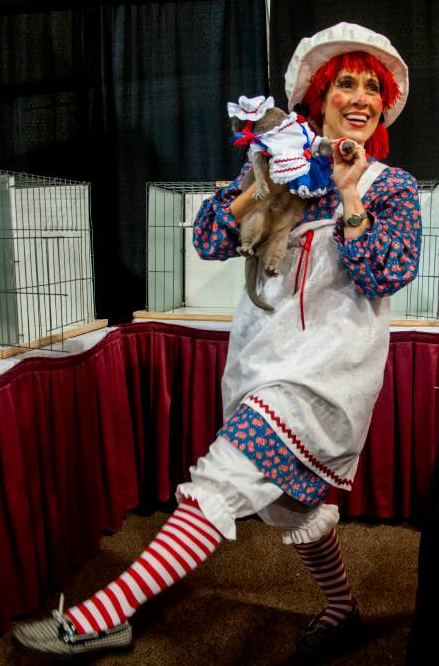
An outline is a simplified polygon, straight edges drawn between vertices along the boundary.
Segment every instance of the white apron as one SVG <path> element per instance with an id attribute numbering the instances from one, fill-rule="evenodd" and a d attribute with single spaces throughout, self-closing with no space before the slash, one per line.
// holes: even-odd
<path id="1" fill-rule="evenodd" d="M 341 205 L 332 217 L 302 224 L 291 232 L 288 250 L 277 277 L 263 277 L 262 298 L 276 309 L 272 312 L 256 308 L 245 291 L 236 310 L 231 331 L 227 361 L 222 383 L 224 416 L 227 421 L 243 401 L 264 417 L 289 449 L 307 466 L 334 486 L 350 490 L 370 424 L 373 407 L 381 389 L 389 342 L 389 297 L 370 300 L 356 291 L 352 280 L 342 263 L 333 235 L 333 227 L 341 212 Z M 374 161 L 362 176 L 358 187 L 361 198 L 386 165 Z M 311 230 L 314 234 L 308 255 L 303 246 Z M 307 254 L 309 258 L 305 282 L 303 278 Z"/>

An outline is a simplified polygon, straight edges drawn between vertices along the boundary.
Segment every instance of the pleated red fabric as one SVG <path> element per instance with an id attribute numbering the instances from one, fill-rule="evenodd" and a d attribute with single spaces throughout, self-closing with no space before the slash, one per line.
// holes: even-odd
<path id="1" fill-rule="evenodd" d="M 155 323 L 125 325 L 121 337 L 136 446 L 139 480 L 143 501 L 148 504 L 169 500 L 174 495 L 176 484 L 189 479 L 189 466 L 206 452 L 222 422 L 221 380 L 227 355 L 228 333 Z"/>
<path id="2" fill-rule="evenodd" d="M 374 409 L 367 439 L 359 464 L 352 492 L 331 490 L 326 501 L 339 503 L 341 513 L 351 516 L 369 515 L 378 518 L 408 518 L 421 519 L 425 512 L 428 487 L 438 446 L 439 396 L 439 335 L 411 331 L 392 333 L 383 386 Z"/>
<path id="3" fill-rule="evenodd" d="M 91 349 L 79 354 L 57 358 L 28 358 L 0 377 L 0 630 L 5 630 L 12 615 L 36 611 L 47 588 L 65 583 L 72 567 L 82 564 L 84 558 L 98 550 L 102 530 L 118 530 L 127 511 L 142 502 L 152 508 L 156 502 L 172 499 L 176 484 L 188 478 L 188 467 L 206 452 L 222 422 L 221 380 L 227 353 L 228 333 L 152 322 L 125 325 L 113 331 Z M 333 491 L 327 502 L 338 502 L 344 515 L 357 516 L 366 514 L 379 518 L 420 518 L 425 508 L 426 494 L 437 449 L 439 365 L 439 335 L 424 333 L 392 333 L 383 387 L 374 411 L 368 437 L 352 492 Z"/>
<path id="4" fill-rule="evenodd" d="M 80 354 L 58 358 L 34 358 L 25 360 L 0 377 L 0 629 L 4 629 L 10 616 L 36 611 L 48 586 L 64 584 L 73 566 L 81 565 L 85 558 L 98 550 L 102 531 L 119 529 L 128 509 L 139 505 L 137 469 L 128 395 L 124 374 L 120 332 L 110 334 L 95 347 Z"/>

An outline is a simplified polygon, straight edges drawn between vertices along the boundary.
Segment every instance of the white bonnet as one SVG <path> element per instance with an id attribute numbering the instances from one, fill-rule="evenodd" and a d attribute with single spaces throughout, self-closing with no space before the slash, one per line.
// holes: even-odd
<path id="1" fill-rule="evenodd" d="M 387 67 L 393 76 L 400 90 L 401 94 L 390 109 L 384 109 L 385 126 L 389 126 L 400 114 L 406 102 L 409 88 L 408 69 L 406 64 L 387 37 L 362 26 L 344 22 L 342 22 L 318 32 L 310 38 L 303 38 L 299 43 L 292 57 L 285 75 L 285 88 L 289 103 L 289 107 L 291 111 L 296 103 L 301 102 L 311 82 L 311 78 L 320 67 L 334 56 L 353 51 L 366 51 L 374 56 Z"/>
<path id="2" fill-rule="evenodd" d="M 245 96 L 239 96 L 238 104 L 231 102 L 226 103 L 229 117 L 236 117 L 241 120 L 249 120 L 256 121 L 262 118 L 265 114 L 267 110 L 274 107 L 274 98 L 270 96 L 266 98 L 264 96 L 260 96 L 252 98 L 248 98 Z"/>

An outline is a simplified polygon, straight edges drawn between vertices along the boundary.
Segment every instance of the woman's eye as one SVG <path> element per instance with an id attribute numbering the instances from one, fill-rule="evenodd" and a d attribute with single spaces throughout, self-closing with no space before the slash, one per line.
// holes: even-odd
<path id="1" fill-rule="evenodd" d="M 339 87 L 346 88 L 350 88 L 352 84 L 351 83 L 350 81 L 342 81 L 338 82 Z"/>

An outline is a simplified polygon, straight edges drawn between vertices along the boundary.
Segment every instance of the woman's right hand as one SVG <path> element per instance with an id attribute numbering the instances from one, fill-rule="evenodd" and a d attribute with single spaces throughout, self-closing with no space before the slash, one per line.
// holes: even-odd
<path id="1" fill-rule="evenodd" d="M 365 150 L 363 146 L 355 142 L 354 150 L 349 155 L 342 155 L 339 150 L 338 146 L 340 139 L 330 141 L 333 148 L 333 159 L 334 163 L 332 177 L 341 197 L 344 192 L 357 190 L 358 183 L 361 177 L 368 167 Z"/>

